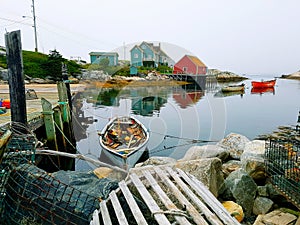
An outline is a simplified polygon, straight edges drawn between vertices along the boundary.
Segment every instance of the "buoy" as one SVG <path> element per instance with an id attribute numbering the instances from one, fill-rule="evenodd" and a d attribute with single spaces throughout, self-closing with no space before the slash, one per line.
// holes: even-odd
<path id="1" fill-rule="evenodd" d="M 10 99 L 3 99 L 2 102 L 2 107 L 7 107 L 5 108 L 10 109 Z"/>

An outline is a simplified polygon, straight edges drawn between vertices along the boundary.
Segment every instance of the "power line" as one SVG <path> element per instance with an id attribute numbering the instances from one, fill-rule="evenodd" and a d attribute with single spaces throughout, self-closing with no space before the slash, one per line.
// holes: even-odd
<path id="1" fill-rule="evenodd" d="M 21 24 L 25 25 L 32 26 L 32 24 L 26 23 L 22 21 L 26 21 L 28 19 L 19 20 L 19 21 L 11 19 L 0 17 L 0 20 L 8 21 L 12 23 L 11 24 L 3 25 L 0 27 L 5 27 L 10 26 L 16 24 Z"/>

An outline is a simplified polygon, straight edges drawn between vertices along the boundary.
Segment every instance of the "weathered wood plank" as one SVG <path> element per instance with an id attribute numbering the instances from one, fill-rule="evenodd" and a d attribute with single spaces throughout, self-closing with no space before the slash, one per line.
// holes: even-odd
<path id="1" fill-rule="evenodd" d="M 181 170 L 177 169 L 178 172 L 183 178 L 196 192 L 205 202 L 207 202 L 217 215 L 225 224 L 240 225 L 240 223 L 228 213 L 228 212 L 223 206 L 208 189 L 208 188 L 193 176 L 192 175 L 188 175 Z"/>
<path id="2" fill-rule="evenodd" d="M 205 220 L 199 213 L 191 203 L 185 197 L 172 182 L 164 171 L 157 167 L 154 167 L 155 172 L 158 174 L 164 183 L 166 185 L 171 189 L 173 194 L 174 194 L 181 204 L 185 205 L 187 210 L 193 218 L 194 222 L 198 224 L 204 225 L 208 225 L 208 224 Z"/>
<path id="3" fill-rule="evenodd" d="M 139 225 L 146 225 L 148 224 L 138 206 L 124 180 L 120 182 L 119 181 L 119 186 L 127 202 L 134 217 L 136 221 Z"/>
<path id="4" fill-rule="evenodd" d="M 112 225 L 112 224 L 109 213 L 107 208 L 106 201 L 101 201 L 100 204 L 100 210 L 102 217 L 104 225 Z"/>
<path id="5" fill-rule="evenodd" d="M 115 191 L 112 191 L 109 195 L 110 199 L 116 215 L 119 223 L 121 225 L 129 225 L 127 221 L 126 217 L 123 211 L 117 196 Z"/>
<path id="6" fill-rule="evenodd" d="M 223 225 L 223 224 L 216 215 L 211 212 L 204 203 L 200 201 L 200 200 L 190 189 L 181 179 L 176 172 L 169 167 L 167 167 L 166 170 L 172 177 L 180 187 L 189 197 L 200 209 L 202 212 L 212 225 Z"/>
<path id="7" fill-rule="evenodd" d="M 149 171 L 146 170 L 142 172 L 146 178 L 149 182 L 151 186 L 156 193 L 164 204 L 167 209 L 173 211 L 175 214 L 175 216 L 174 216 L 178 223 L 184 225 L 189 225 L 190 223 L 184 216 L 176 215 L 176 212 L 181 213 L 185 213 L 184 211 L 180 211 L 176 206 L 170 199 L 167 195 L 161 188 Z"/>
<path id="8" fill-rule="evenodd" d="M 27 115 L 26 102 L 25 87 L 23 69 L 22 47 L 21 40 L 21 34 L 20 30 L 16 31 L 5 33 L 6 54 L 7 58 L 8 76 L 9 89 L 11 112 L 11 121 L 23 124 L 27 127 Z M 14 128 L 21 131 L 19 132 L 25 132 L 19 125 Z M 14 124 L 11 125 L 14 126 Z"/>
<path id="9" fill-rule="evenodd" d="M 164 214 L 159 213 L 161 210 L 154 200 L 151 195 L 147 190 L 143 183 L 142 182 L 138 177 L 136 174 L 132 174 L 131 173 L 130 178 L 135 186 L 139 192 L 144 201 L 147 205 L 149 209 L 158 223 L 158 224 L 165 225 L 170 225 L 170 223 Z"/>
<path id="10" fill-rule="evenodd" d="M 54 150 L 58 151 L 57 141 L 53 115 L 54 113 L 52 109 L 52 105 L 49 101 L 44 98 L 41 98 L 42 107 L 43 111 L 44 121 L 46 130 L 46 134 L 48 143 L 47 144 L 49 148 Z"/>
<path id="11" fill-rule="evenodd" d="M 99 216 L 99 211 L 96 209 L 93 213 L 93 217 L 91 218 L 93 218 L 91 222 L 90 221 L 90 225 L 100 225 Z"/>

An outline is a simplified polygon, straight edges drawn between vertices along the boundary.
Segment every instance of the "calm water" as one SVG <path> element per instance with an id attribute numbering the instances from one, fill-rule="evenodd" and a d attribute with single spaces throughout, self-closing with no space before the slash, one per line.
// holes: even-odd
<path id="1" fill-rule="evenodd" d="M 101 149 L 98 140 L 97 131 L 101 131 L 110 118 L 117 115 L 133 115 L 138 119 L 149 129 L 151 137 L 148 146 L 150 156 L 168 156 L 177 159 L 181 158 L 187 149 L 194 145 L 208 144 L 200 141 L 218 141 L 231 133 L 238 133 L 252 139 L 262 134 L 271 133 L 280 125 L 296 125 L 300 106 L 299 102 L 300 96 L 300 81 L 292 80 L 277 79 L 275 89 L 262 93 L 255 93 L 255 90 L 251 90 L 251 80 L 271 79 L 274 77 L 250 76 L 248 80 L 242 82 L 246 84 L 245 92 L 226 96 L 222 95 L 220 89 L 223 84 L 213 82 L 206 83 L 205 87 L 200 88 L 196 85 L 187 85 L 180 87 L 142 87 L 134 88 L 128 86 L 118 90 L 93 88 L 87 89 L 77 101 L 77 115 L 75 119 L 80 125 L 75 126 L 75 134 L 77 141 L 77 148 L 83 154 L 93 158 L 100 158 Z M 89 168 L 90 165 L 78 161 L 77 168 L 84 169 Z"/>

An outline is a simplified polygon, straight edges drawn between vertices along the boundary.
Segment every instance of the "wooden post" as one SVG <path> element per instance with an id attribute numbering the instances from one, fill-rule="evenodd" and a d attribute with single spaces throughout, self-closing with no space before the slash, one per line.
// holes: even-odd
<path id="1" fill-rule="evenodd" d="M 67 72 L 67 66 L 66 64 L 62 64 L 62 78 L 65 84 L 67 93 L 68 103 L 69 101 L 70 112 L 72 112 L 72 96 L 71 94 L 70 83 Z"/>
<path id="2" fill-rule="evenodd" d="M 44 117 L 44 122 L 46 131 L 47 141 L 47 146 L 51 149 L 57 151 L 58 151 L 58 147 L 55 128 L 54 115 L 53 117 L 54 112 L 52 108 L 52 104 L 44 98 L 41 98 L 42 107 L 43 111 L 42 113 Z M 51 156 L 47 157 L 44 157 L 40 163 L 40 167 L 48 172 L 53 172 L 58 171 L 61 167 L 60 159 L 59 156 Z"/>
<path id="3" fill-rule="evenodd" d="M 68 99 L 68 96 L 66 84 L 63 82 L 58 82 L 57 85 L 59 98 L 59 102 L 58 102 L 60 106 L 62 114 L 63 126 L 63 131 L 67 141 L 65 150 L 66 152 L 75 154 L 76 152 L 76 142 L 73 129 L 71 117 L 71 112 Z M 63 164 L 66 164 L 68 170 L 75 170 L 75 161 L 71 159 L 69 160 L 65 159 Z"/>
<path id="4" fill-rule="evenodd" d="M 47 144 L 49 148 L 57 151 L 58 149 L 56 137 L 55 127 L 54 123 L 52 105 L 50 102 L 43 98 L 41 98 L 42 106 L 43 110 L 42 114 L 44 115 L 44 120 L 46 131 L 47 138 L 48 144 Z"/>
<path id="5" fill-rule="evenodd" d="M 21 35 L 20 30 L 11 32 L 5 34 L 6 51 L 8 71 L 8 77 L 10 98 L 11 108 L 11 118 L 12 122 L 17 122 L 23 124 L 27 127 L 27 117 L 26 102 L 25 87 L 23 73 L 22 47 L 21 46 Z"/>

